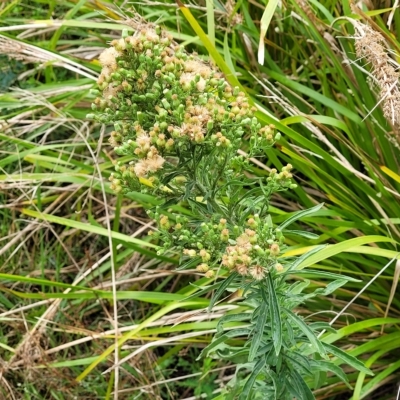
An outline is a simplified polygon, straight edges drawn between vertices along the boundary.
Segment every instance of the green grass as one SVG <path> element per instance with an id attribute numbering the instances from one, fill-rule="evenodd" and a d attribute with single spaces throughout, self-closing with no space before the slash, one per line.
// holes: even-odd
<path id="1" fill-rule="evenodd" d="M 4 363 L 0 397 L 22 399 L 117 398 L 113 392 L 118 388 L 119 398 L 158 399 L 188 399 L 203 392 L 210 396 L 234 372 L 226 365 L 207 359 L 195 362 L 202 348 L 207 344 L 221 314 L 237 312 L 234 303 L 223 302 L 211 316 L 205 313 L 211 289 L 195 296 L 197 290 L 211 282 L 192 273 L 176 271 L 177 256 L 159 256 L 146 234 L 152 225 L 141 208 L 157 205 L 155 198 L 135 193 L 116 199 L 105 180 L 113 170 L 113 155 L 107 141 L 111 128 L 104 129 L 85 119 L 93 99 L 89 92 L 100 69 L 96 59 L 108 41 L 118 37 L 132 11 L 114 6 L 112 2 L 70 2 L 12 1 L 0 8 L 0 33 L 20 55 L 22 46 L 28 46 L 36 62 L 12 64 L 1 84 L 4 94 L 0 95 L 1 118 L 7 122 L 0 132 L 0 356 Z M 296 226 L 320 235 L 319 239 L 288 237 L 290 255 L 303 254 L 310 245 L 331 244 L 308 260 L 297 279 L 310 279 L 310 288 L 325 286 L 328 281 L 315 271 L 342 273 L 359 279 L 334 292 L 327 300 L 309 302 L 300 312 L 315 321 L 331 321 L 387 263 L 398 256 L 400 236 L 400 151 L 393 143 L 395 137 L 367 81 L 369 66 L 355 57 L 352 23 L 338 17 L 362 18 L 352 14 L 348 0 L 311 2 L 303 8 L 294 0 L 275 10 L 269 25 L 265 3 L 243 0 L 233 6 L 237 16 L 227 14 L 221 2 L 204 2 L 204 7 L 178 10 L 174 2 L 138 5 L 136 10 L 149 21 L 157 21 L 172 32 L 174 38 L 207 58 L 209 54 L 233 85 L 239 82 L 259 108 L 258 119 L 276 125 L 284 138 L 259 161 L 268 169 L 292 162 L 299 188 L 272 199 L 273 222 L 279 224 L 294 212 L 324 202 L 325 206 L 315 216 L 298 221 Z M 373 378 L 347 371 L 355 390 L 352 394 L 336 377 L 330 377 L 316 394 L 318 399 L 394 399 L 399 375 L 400 301 L 396 295 L 399 263 L 393 262 L 335 322 L 338 334 L 325 333 L 324 341 L 336 344 L 363 360 L 376 373 Z M 386 24 L 390 10 L 367 13 L 382 33 L 390 36 L 393 52 L 399 50 L 400 13 L 396 8 L 390 31 Z M 262 66 L 257 62 L 261 31 L 265 19 L 268 27 L 264 41 L 266 57 Z M 101 374 L 134 351 L 138 354 L 111 373 Z M 266 173 L 260 166 L 254 165 L 254 174 Z"/>

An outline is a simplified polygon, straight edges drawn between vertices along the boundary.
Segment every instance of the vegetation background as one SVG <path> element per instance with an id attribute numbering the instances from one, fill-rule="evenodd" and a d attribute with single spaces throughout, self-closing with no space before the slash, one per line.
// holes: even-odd
<path id="1" fill-rule="evenodd" d="M 120 37 L 122 28 L 133 29 L 144 20 L 160 24 L 191 52 L 196 51 L 208 61 L 210 55 L 223 72 L 232 71 L 259 108 L 260 121 L 274 123 L 282 133 L 282 140 L 261 159 L 254 160 L 254 174 L 265 174 L 272 168 L 292 163 L 299 188 L 274 197 L 271 209 L 274 223 L 281 222 L 296 211 L 324 202 L 326 206 L 311 218 L 304 218 L 297 226 L 310 231 L 310 236 L 288 238 L 289 254 L 298 255 L 318 244 L 330 244 L 312 258 L 313 269 L 341 273 L 361 279 L 360 283 L 349 283 L 325 300 L 311 301 L 298 311 L 310 321 L 331 321 L 341 312 L 334 325 L 338 333 L 325 333 L 324 342 L 334 343 L 365 362 L 376 374 L 372 377 L 346 369 L 355 390 L 351 391 L 333 375 L 315 393 L 316 399 L 396 399 L 400 374 L 400 300 L 397 284 L 400 272 L 398 243 L 400 239 L 400 101 L 398 64 L 400 55 L 400 12 L 398 2 L 380 1 L 285 0 L 192 1 L 180 7 L 174 1 L 27 1 L 17 0 L 0 3 L 0 121 L 0 399 L 214 399 L 235 371 L 230 366 L 212 359 L 196 360 L 201 350 L 208 343 L 222 314 L 236 311 L 232 296 L 219 304 L 210 315 L 204 312 L 211 294 L 207 293 L 182 301 L 210 281 L 190 271 L 176 272 L 177 259 L 157 255 L 146 234 L 153 225 L 142 209 L 158 204 L 155 198 L 137 193 L 116 197 L 105 179 L 112 173 L 114 155 L 107 143 L 110 127 L 102 127 L 86 119 L 93 97 L 89 92 L 101 71 L 97 58 L 110 41 Z M 326 282 L 309 274 L 309 290 L 326 286 Z M 128 355 L 118 368 L 106 371 Z"/>

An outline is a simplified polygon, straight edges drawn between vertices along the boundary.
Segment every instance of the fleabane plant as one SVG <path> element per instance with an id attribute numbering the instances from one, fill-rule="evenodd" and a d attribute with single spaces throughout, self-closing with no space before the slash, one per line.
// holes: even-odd
<path id="1" fill-rule="evenodd" d="M 182 268 L 196 270 L 207 278 L 209 283 L 201 292 L 213 291 L 210 310 L 225 291 L 243 289 L 243 298 L 239 313 L 228 314 L 220 320 L 217 331 L 210 345 L 202 351 L 202 355 L 227 360 L 237 365 L 235 377 L 227 386 L 220 398 L 233 399 L 314 399 L 308 378 L 313 377 L 314 386 L 324 382 L 326 372 L 333 372 L 347 383 L 346 376 L 329 355 L 369 373 L 362 363 L 331 345 L 324 344 L 316 337 L 319 331 L 331 328 L 326 324 L 308 324 L 292 310 L 312 296 L 328 294 L 351 278 L 325 273 L 322 277 L 335 280 L 324 289 L 303 293 L 309 282 L 288 283 L 287 278 L 295 269 L 298 276 L 303 272 L 297 269 L 309 254 L 299 259 L 281 257 L 285 246 L 285 230 L 290 223 L 317 210 L 320 206 L 293 215 L 280 226 L 274 226 L 269 211 L 269 201 L 273 193 L 295 188 L 290 163 L 279 171 L 272 169 L 268 176 L 254 176 L 249 158 L 265 153 L 281 136 L 272 125 L 262 126 L 254 116 L 255 109 L 240 88 L 230 86 L 221 73 L 194 54 L 189 54 L 159 27 L 145 26 L 130 37 L 125 33 L 100 55 L 102 72 L 98 80 L 98 88 L 90 117 L 102 123 L 115 125 L 109 141 L 121 161 L 116 161 L 115 172 L 110 179 L 114 192 L 138 191 L 154 195 L 161 200 L 161 205 L 147 212 L 156 221 L 158 229 L 153 235 L 162 246 L 160 251 L 179 255 Z M 245 142 L 247 156 L 238 155 L 238 151 Z M 187 208 L 184 214 L 174 211 L 176 205 Z"/>

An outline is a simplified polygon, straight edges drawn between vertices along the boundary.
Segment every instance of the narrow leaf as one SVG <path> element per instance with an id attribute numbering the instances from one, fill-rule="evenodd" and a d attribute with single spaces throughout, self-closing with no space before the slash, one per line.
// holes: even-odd
<path id="1" fill-rule="evenodd" d="M 241 336 L 247 336 L 249 333 L 249 329 L 243 328 L 239 328 L 230 331 L 222 335 L 216 339 L 211 342 L 208 346 L 203 349 L 198 358 L 199 359 L 208 355 L 210 351 L 226 341 L 231 338 Z"/>
<path id="2" fill-rule="evenodd" d="M 345 363 L 362 372 L 369 375 L 373 375 L 375 374 L 360 361 L 356 358 L 333 345 L 326 343 L 322 343 L 322 344 L 328 353 L 329 352 L 336 357 L 340 359 Z"/>
<path id="3" fill-rule="evenodd" d="M 313 240 L 318 239 L 320 236 L 314 233 L 305 231 L 295 230 L 285 230 L 284 233 L 285 236 L 288 235 L 300 236 L 308 239 Z"/>
<path id="4" fill-rule="evenodd" d="M 110 231 L 104 228 L 81 222 L 66 218 L 55 216 L 50 214 L 46 214 L 32 210 L 28 209 L 22 209 L 21 212 L 26 215 L 43 220 L 61 225 L 104 236 L 110 236 L 114 239 L 116 239 L 126 243 L 131 243 L 140 245 L 144 247 L 159 248 L 159 246 L 153 244 L 121 233 L 117 232 Z"/>
<path id="5" fill-rule="evenodd" d="M 311 275 L 316 278 L 331 279 L 344 279 L 350 282 L 361 282 L 361 280 L 343 275 L 333 273 L 324 271 L 314 270 L 309 269 L 305 269 L 303 270 L 299 270 L 295 272 L 296 277 L 297 276 L 308 275 L 306 276 Z"/>
<path id="6" fill-rule="evenodd" d="M 291 372 L 292 383 L 293 382 L 297 388 L 299 392 L 297 395 L 297 398 L 303 400 L 315 400 L 315 398 L 313 394 L 301 375 L 294 369 Z"/>
<path id="7" fill-rule="evenodd" d="M 231 273 L 228 277 L 221 282 L 219 287 L 216 291 L 210 302 L 209 309 L 210 311 L 212 308 L 220 297 L 221 297 L 223 293 L 235 279 L 237 275 L 237 273 Z"/>
<path id="8" fill-rule="evenodd" d="M 332 293 L 339 288 L 344 285 L 348 282 L 347 279 L 338 279 L 328 284 L 322 293 L 322 296 L 326 296 Z"/>
<path id="9" fill-rule="evenodd" d="M 272 335 L 275 351 L 276 356 L 278 356 L 280 352 L 282 345 L 282 324 L 280 312 L 280 308 L 278 302 L 271 274 L 268 274 L 268 279 L 267 279 L 269 295 L 269 307 L 271 323 L 271 329 Z"/>
<path id="10" fill-rule="evenodd" d="M 289 271 L 287 272 L 296 270 L 298 266 L 302 264 L 307 258 L 325 248 L 327 246 L 325 245 L 319 245 L 321 246 L 316 246 L 314 247 L 309 251 L 304 254 L 300 257 L 295 260 L 291 265 L 288 270 Z"/>
<path id="11" fill-rule="evenodd" d="M 239 395 L 239 400 L 246 400 L 250 399 L 251 390 L 258 375 L 264 367 L 266 362 L 264 357 L 262 357 L 255 366 L 251 374 L 243 388 L 243 390 L 240 396 Z"/>
<path id="12" fill-rule="evenodd" d="M 291 224 L 295 221 L 304 217 L 309 216 L 318 211 L 323 207 L 324 203 L 322 203 L 309 209 L 303 210 L 300 211 L 295 213 L 279 226 L 279 227 L 282 231 L 286 226 L 288 226 Z"/>
<path id="13" fill-rule="evenodd" d="M 263 338 L 265 323 L 266 325 L 266 315 L 268 307 L 266 303 L 262 303 L 260 307 L 259 312 L 258 319 L 254 329 L 255 329 L 254 333 L 251 339 L 251 343 L 249 352 L 248 361 L 253 361 L 257 353 Z"/>
<path id="14" fill-rule="evenodd" d="M 264 40 L 273 15 L 280 0 L 269 0 L 267 5 L 262 16 L 260 23 L 260 35 L 258 53 L 258 61 L 260 65 L 264 64 L 265 49 Z"/>
<path id="15" fill-rule="evenodd" d="M 332 372 L 336 375 L 345 383 L 348 388 L 352 390 L 353 389 L 348 380 L 346 375 L 341 368 L 331 362 L 322 360 L 312 360 L 313 367 L 318 371 L 321 370 L 329 372 Z"/>
<path id="16" fill-rule="evenodd" d="M 192 14 L 190 10 L 179 0 L 177 0 L 178 5 L 184 16 L 200 39 L 212 58 L 220 69 L 224 74 L 227 80 L 233 87 L 238 86 L 244 93 L 245 90 L 239 82 L 237 78 L 227 65 L 222 57 L 213 45 L 212 43 L 201 27 L 196 19 Z"/>
<path id="17" fill-rule="evenodd" d="M 287 315 L 298 328 L 306 335 L 310 342 L 318 352 L 321 356 L 325 356 L 325 350 L 323 346 L 309 327 L 304 321 L 291 311 L 287 309 L 285 309 L 285 311 Z"/>

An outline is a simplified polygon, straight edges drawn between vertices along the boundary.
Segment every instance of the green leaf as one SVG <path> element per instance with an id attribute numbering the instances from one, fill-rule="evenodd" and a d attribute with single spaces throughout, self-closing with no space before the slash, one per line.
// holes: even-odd
<path id="1" fill-rule="evenodd" d="M 319 360 L 311 360 L 312 367 L 317 371 L 321 370 L 329 372 L 333 372 L 336 375 L 345 383 L 348 388 L 352 390 L 353 389 L 348 380 L 346 375 L 341 368 L 329 361 Z"/>
<path id="2" fill-rule="evenodd" d="M 238 273 L 234 272 L 233 272 L 225 279 L 221 282 L 219 288 L 217 289 L 210 302 L 209 309 L 210 310 L 212 309 L 215 304 L 222 295 L 224 292 L 235 279 L 238 275 Z"/>
<path id="3" fill-rule="evenodd" d="M 297 276 L 313 276 L 314 278 L 331 279 L 345 279 L 346 281 L 353 282 L 361 282 L 361 280 L 350 277 L 343 275 L 333 273 L 324 271 L 307 269 L 303 269 L 305 270 L 299 270 L 293 273 Z"/>
<path id="4" fill-rule="evenodd" d="M 354 247 L 369 243 L 384 242 L 390 242 L 395 243 L 396 241 L 391 238 L 383 236 L 375 235 L 368 236 L 363 236 L 343 241 L 343 242 L 332 245 L 328 245 L 327 247 L 315 254 L 309 257 L 296 267 L 299 269 L 301 269 L 314 264 L 338 254 L 339 254 L 345 251 L 348 251 Z"/>
<path id="5" fill-rule="evenodd" d="M 228 339 L 240 336 L 248 336 L 249 334 L 249 329 L 245 328 L 239 328 L 230 331 L 220 336 L 214 340 L 205 348 L 202 351 L 197 359 L 200 359 L 207 356 L 210 352 L 210 351 L 214 349 L 221 344 L 227 341 Z"/>
<path id="6" fill-rule="evenodd" d="M 328 284 L 321 294 L 321 295 L 326 296 L 332 293 L 339 288 L 347 283 L 349 281 L 345 278 L 343 279 L 339 279 L 332 282 Z"/>
<path id="7" fill-rule="evenodd" d="M 287 271 L 288 272 L 292 271 L 297 270 L 297 267 L 303 263 L 307 258 L 316 253 L 320 251 L 326 247 L 328 245 L 322 245 L 311 248 L 312 249 L 299 257 L 292 263 Z"/>
<path id="8" fill-rule="evenodd" d="M 298 236 L 306 238 L 312 240 L 318 239 L 321 236 L 314 233 L 305 231 L 295 230 L 286 230 L 283 232 L 285 236 L 291 235 L 292 236 Z"/>
<path id="9" fill-rule="evenodd" d="M 242 85 L 239 82 L 237 78 L 227 65 L 222 57 L 216 49 L 210 40 L 201 27 L 198 22 L 189 9 L 182 2 L 178 0 L 178 5 L 184 16 L 187 20 L 206 48 L 212 58 L 224 74 L 227 80 L 233 87 L 237 86 L 244 92 L 246 92 Z"/>
<path id="10" fill-rule="evenodd" d="M 304 321 L 291 311 L 285 308 L 285 312 L 287 315 L 291 320 L 307 337 L 308 338 L 310 343 L 321 356 L 325 356 L 325 350 L 323 346 L 319 340 L 317 338 L 313 332 L 307 325 Z"/>
<path id="11" fill-rule="evenodd" d="M 297 389 L 297 391 L 296 395 L 299 400 L 315 400 L 315 398 L 313 394 L 306 383 L 301 375 L 294 369 L 293 368 L 290 372 L 290 377 L 293 383 Z"/>
<path id="12" fill-rule="evenodd" d="M 250 399 L 251 390 L 259 374 L 264 367 L 266 363 L 265 357 L 261 357 L 261 358 L 254 367 L 252 371 L 243 388 L 243 390 L 239 397 L 239 400 L 246 400 Z"/>
<path id="13" fill-rule="evenodd" d="M 280 355 L 280 351 L 282 346 L 282 323 L 281 319 L 280 308 L 274 286 L 271 274 L 268 274 L 267 279 L 268 290 L 269 296 L 269 311 L 271 323 L 271 329 L 272 335 L 275 351 L 276 356 Z"/>
<path id="14" fill-rule="evenodd" d="M 335 333 L 330 334 L 326 335 L 323 339 L 324 343 L 333 343 L 347 336 L 349 336 L 357 332 L 369 331 L 373 327 L 377 326 L 378 327 L 385 325 L 400 324 L 400 319 L 396 318 L 373 318 L 371 319 L 367 319 L 357 322 L 351 324 L 344 327 L 340 329 Z M 357 353 L 358 349 L 363 349 L 367 347 L 366 351 L 371 351 L 372 349 L 368 347 L 368 343 L 374 343 L 372 342 L 368 342 L 352 350 L 352 353 L 356 352 L 356 354 L 363 354 L 361 353 Z"/>
<path id="15" fill-rule="evenodd" d="M 333 345 L 326 343 L 322 343 L 323 347 L 325 348 L 327 352 L 329 352 L 333 355 L 341 360 L 348 365 L 351 366 L 359 371 L 363 372 L 366 374 L 370 375 L 374 375 L 375 374 L 360 361 L 356 358 Z"/>
<path id="16" fill-rule="evenodd" d="M 252 315 L 252 313 L 248 312 L 246 313 L 237 313 L 224 315 L 224 316 L 219 319 L 217 326 L 217 335 L 221 334 L 223 331 L 223 324 L 229 322 L 246 321 L 250 319 Z"/>
<path id="17" fill-rule="evenodd" d="M 303 282 L 299 281 L 296 282 L 290 287 L 289 292 L 292 294 L 300 294 L 303 290 L 309 286 L 310 282 L 309 280 L 305 279 Z"/>
<path id="18" fill-rule="evenodd" d="M 302 210 L 295 213 L 284 222 L 278 227 L 282 230 L 287 226 L 288 226 L 297 220 L 307 216 L 309 216 L 321 209 L 325 203 L 321 203 L 316 206 L 306 210 Z"/>
<path id="19" fill-rule="evenodd" d="M 28 209 L 22 209 L 21 212 L 26 215 L 43 220 L 54 223 L 92 233 L 108 237 L 110 236 L 114 239 L 116 239 L 126 243 L 130 243 L 138 245 L 145 247 L 149 247 L 158 249 L 160 247 L 154 244 L 117 232 L 110 231 L 104 228 L 66 218 L 55 216 L 50 214 L 46 214 L 32 210 Z"/>
<path id="20" fill-rule="evenodd" d="M 263 336 L 264 332 L 264 328 L 266 324 L 266 318 L 268 307 L 264 301 L 259 308 L 259 312 L 257 318 L 258 318 L 254 328 L 253 334 L 252 334 L 250 347 L 248 359 L 250 362 L 254 360 L 256 356 L 258 350 L 262 341 Z"/>
<path id="21" fill-rule="evenodd" d="M 260 33 L 258 53 L 258 60 L 259 64 L 264 65 L 264 55 L 265 49 L 264 40 L 273 15 L 280 0 L 269 0 L 266 6 L 261 19 L 260 24 Z"/>

